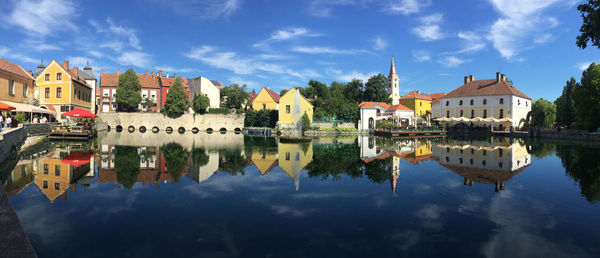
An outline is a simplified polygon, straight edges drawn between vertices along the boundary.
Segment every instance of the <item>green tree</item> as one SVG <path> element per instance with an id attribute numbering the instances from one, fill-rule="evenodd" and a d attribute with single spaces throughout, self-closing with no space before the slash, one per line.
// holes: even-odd
<path id="1" fill-rule="evenodd" d="M 115 159 L 114 157 L 115 170 L 117 178 L 117 182 L 124 186 L 126 189 L 130 189 L 137 181 L 138 176 L 140 172 L 140 157 L 137 152 L 137 148 L 128 146 L 116 146 L 115 149 Z"/>
<path id="2" fill-rule="evenodd" d="M 363 101 L 367 101 L 382 102 L 390 103 L 392 99 L 389 99 L 389 94 L 387 90 L 388 86 L 388 79 L 384 74 L 379 74 L 369 78 L 369 79 L 365 85 L 365 90 L 363 96 Z"/>
<path id="3" fill-rule="evenodd" d="M 536 117 L 539 124 L 542 128 L 551 128 L 553 124 L 556 119 L 556 107 L 553 103 L 542 98 L 536 100 L 532 105 L 532 110 Z"/>
<path id="4" fill-rule="evenodd" d="M 200 148 L 194 148 L 192 151 L 192 160 L 195 166 L 201 167 L 209 163 L 209 157 L 206 153 L 204 149 Z"/>
<path id="5" fill-rule="evenodd" d="M 206 95 L 202 94 L 201 95 L 197 95 L 194 97 L 193 104 L 192 109 L 193 107 L 194 112 L 201 114 L 203 114 L 207 111 L 206 110 L 210 104 L 210 100 Z"/>
<path id="6" fill-rule="evenodd" d="M 285 95 L 289 90 L 287 89 L 282 89 L 279 94 L 281 96 Z"/>
<path id="7" fill-rule="evenodd" d="M 235 175 L 240 174 L 244 175 L 245 173 L 244 169 L 248 164 L 250 160 L 243 155 L 241 149 L 220 149 L 219 152 L 219 166 L 220 170 L 230 173 L 231 175 Z"/>
<path id="8" fill-rule="evenodd" d="M 302 117 L 301 123 L 302 127 L 302 131 L 305 132 L 307 130 L 311 128 L 311 124 L 310 119 L 308 116 L 306 112 L 305 112 Z"/>
<path id="9" fill-rule="evenodd" d="M 338 111 L 337 117 L 341 120 L 352 121 L 358 121 L 359 117 L 359 108 L 357 104 L 348 102 L 344 103 Z"/>
<path id="10" fill-rule="evenodd" d="M 227 108 L 234 109 L 241 109 L 242 105 L 248 101 L 249 95 L 246 91 L 247 85 L 245 84 L 241 86 L 235 83 L 230 86 L 224 87 L 220 92 L 220 96 L 223 103 Z"/>
<path id="11" fill-rule="evenodd" d="M 184 169 L 186 169 L 188 162 L 189 153 L 184 150 L 182 146 L 176 143 L 170 143 L 161 147 L 161 152 L 163 153 L 165 160 L 165 164 L 167 171 L 171 177 L 173 183 L 179 182 L 182 176 Z"/>
<path id="12" fill-rule="evenodd" d="M 116 89 L 116 94 L 117 110 L 121 112 L 135 112 L 137 109 L 142 99 L 141 94 L 141 84 L 138 77 L 133 69 L 130 68 L 124 73 L 119 76 L 119 80 Z"/>
<path id="13" fill-rule="evenodd" d="M 593 130 L 600 127 L 600 103 L 600 66 L 593 63 L 583 72 L 580 86 L 574 87 L 573 93 L 573 103 L 575 114 L 575 122 L 577 127 L 582 129 Z"/>
<path id="14" fill-rule="evenodd" d="M 165 102 L 161 112 L 166 115 L 170 117 L 174 117 L 179 116 L 189 109 L 189 97 L 184 88 L 180 77 L 176 77 L 174 83 L 170 87 L 167 93 Z"/>
<path id="15" fill-rule="evenodd" d="M 588 3 L 582 4 L 577 7 L 580 12 L 583 19 L 583 23 L 580 29 L 581 34 L 577 38 L 576 44 L 579 48 L 584 49 L 587 47 L 587 44 L 590 40 L 593 46 L 600 47 L 600 0 L 588 0 Z"/>
<path id="16" fill-rule="evenodd" d="M 144 106 L 148 109 L 150 109 L 155 106 L 156 106 L 156 101 L 155 103 L 154 99 L 150 98 L 145 98 L 143 101 Z"/>
<path id="17" fill-rule="evenodd" d="M 569 81 L 567 81 L 563 91 L 562 95 L 554 101 L 557 111 L 556 119 L 557 118 L 558 125 L 570 127 L 575 120 L 575 115 L 573 103 L 572 97 L 573 98 L 572 93 L 575 87 L 578 87 L 579 85 L 573 76 Z"/>
<path id="18" fill-rule="evenodd" d="M 362 80 L 357 79 L 353 79 L 352 81 L 347 84 L 345 89 L 344 92 L 345 97 L 350 101 L 351 101 L 357 104 L 361 102 L 362 102 L 363 93 L 364 89 L 364 84 Z"/>

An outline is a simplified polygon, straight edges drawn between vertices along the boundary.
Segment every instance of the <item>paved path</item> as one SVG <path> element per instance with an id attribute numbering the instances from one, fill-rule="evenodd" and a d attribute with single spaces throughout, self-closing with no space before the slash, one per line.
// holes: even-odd
<path id="1" fill-rule="evenodd" d="M 27 236 L 24 231 L 20 222 L 9 201 L 4 188 L 0 184 L 0 257 L 37 257 L 33 248 Z"/>

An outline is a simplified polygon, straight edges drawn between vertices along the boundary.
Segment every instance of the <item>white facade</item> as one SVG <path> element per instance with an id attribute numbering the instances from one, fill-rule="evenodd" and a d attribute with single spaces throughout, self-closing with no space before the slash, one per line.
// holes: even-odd
<path id="1" fill-rule="evenodd" d="M 375 122 L 377 118 L 377 109 L 375 108 L 360 108 L 360 115 L 359 130 L 364 130 L 375 129 Z"/>
<path id="2" fill-rule="evenodd" d="M 209 108 L 218 108 L 220 105 L 220 91 L 211 81 L 204 77 L 197 77 L 199 78 L 189 79 L 188 85 L 190 89 L 192 99 L 196 95 L 203 94 L 209 98 L 210 102 Z"/>
<path id="3" fill-rule="evenodd" d="M 531 156 L 527 151 L 525 146 L 516 143 L 508 146 L 473 146 L 457 145 L 435 144 L 433 154 L 438 159 L 441 164 L 469 168 L 501 171 L 510 172 L 515 171 L 531 164 Z"/>
<path id="4" fill-rule="evenodd" d="M 390 72 L 388 76 L 388 92 L 390 95 L 391 100 L 392 98 L 392 105 L 396 105 L 399 104 L 400 95 L 399 94 L 399 78 L 396 73 L 394 62 L 393 58 L 392 58 L 390 70 Z"/>
<path id="5" fill-rule="evenodd" d="M 531 111 L 531 100 L 513 95 L 495 95 L 493 96 L 480 96 L 449 98 L 441 98 L 440 103 L 432 104 L 432 111 L 434 118 L 447 117 L 464 117 L 469 118 L 480 117 L 484 118 L 491 117 L 498 119 L 507 118 L 513 119 L 511 125 L 518 128 L 523 126 L 528 112 Z"/>

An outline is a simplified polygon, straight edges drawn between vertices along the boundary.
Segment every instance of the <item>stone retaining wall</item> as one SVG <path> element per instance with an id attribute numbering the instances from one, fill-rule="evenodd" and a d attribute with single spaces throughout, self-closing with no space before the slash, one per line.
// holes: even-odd
<path id="1" fill-rule="evenodd" d="M 28 136 L 36 136 L 48 134 L 51 132 L 51 124 L 24 124 L 10 130 L 3 129 L 3 135 L 0 136 L 0 163 L 13 156 L 18 153 L 18 152 Z"/>
<path id="2" fill-rule="evenodd" d="M 540 130 L 537 136 L 541 138 L 557 139 L 572 140 L 584 141 L 593 142 L 600 142 L 600 133 L 591 133 L 583 131 L 565 131 L 545 130 Z"/>
<path id="3" fill-rule="evenodd" d="M 210 128 L 214 131 L 219 131 L 222 127 L 228 131 L 241 130 L 244 126 L 245 114 L 207 114 L 201 115 L 185 114 L 177 118 L 170 118 L 159 113 L 100 113 L 99 116 L 103 122 L 107 124 L 110 130 L 115 130 L 117 126 L 121 126 L 123 131 L 127 132 L 129 127 L 132 125 L 135 131 L 139 131 L 139 128 L 143 126 L 147 131 L 151 131 L 153 127 L 157 127 L 161 131 L 165 131 L 169 126 L 173 131 L 177 131 L 182 126 L 186 131 L 190 131 L 196 128 L 201 131 L 205 131 Z"/>
<path id="4" fill-rule="evenodd" d="M 316 122 L 311 124 L 312 127 L 325 128 L 334 128 L 334 124 L 332 123 L 316 123 Z M 338 129 L 339 128 L 357 128 L 355 123 L 341 123 L 337 124 Z"/>

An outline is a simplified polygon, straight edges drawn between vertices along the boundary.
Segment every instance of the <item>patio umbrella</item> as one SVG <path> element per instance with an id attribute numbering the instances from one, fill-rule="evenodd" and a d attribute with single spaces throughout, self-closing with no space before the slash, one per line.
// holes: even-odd
<path id="1" fill-rule="evenodd" d="M 489 122 L 499 122 L 499 120 L 492 117 L 487 117 L 489 118 L 486 118 L 482 121 Z"/>
<path id="2" fill-rule="evenodd" d="M 508 118 L 503 118 L 498 121 L 500 122 L 512 122 L 512 119 Z"/>
<path id="3" fill-rule="evenodd" d="M 0 102 L 0 111 L 9 111 L 14 110 L 17 108 L 10 105 L 6 104 L 2 102 Z"/>
<path id="4" fill-rule="evenodd" d="M 92 156 L 92 152 L 80 151 L 72 151 L 68 156 L 64 157 L 61 161 L 64 163 L 70 164 L 76 167 L 89 163 Z"/>
<path id="5" fill-rule="evenodd" d="M 71 117 L 76 117 L 91 118 L 95 118 L 98 116 L 94 114 L 87 110 L 79 108 L 76 108 L 68 112 L 62 114 L 62 116 Z"/>
<path id="6" fill-rule="evenodd" d="M 440 118 L 433 119 L 440 122 L 448 122 L 449 120 L 449 118 L 443 117 L 441 118 Z"/>
<path id="7" fill-rule="evenodd" d="M 480 122 L 484 121 L 484 119 L 480 117 L 476 117 L 470 120 L 473 122 Z"/>

